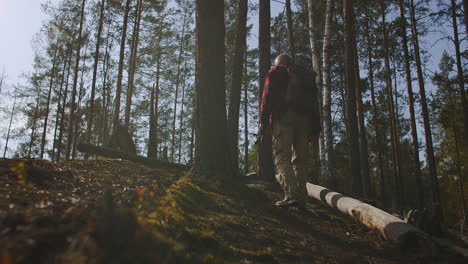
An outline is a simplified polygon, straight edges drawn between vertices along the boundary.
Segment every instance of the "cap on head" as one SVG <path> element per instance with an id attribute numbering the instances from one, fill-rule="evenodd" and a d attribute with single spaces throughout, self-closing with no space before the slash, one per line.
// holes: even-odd
<path id="1" fill-rule="evenodd" d="M 286 54 L 282 54 L 278 56 L 275 59 L 274 65 L 276 66 L 281 65 L 291 65 L 292 63 L 292 59 L 290 55 Z"/>

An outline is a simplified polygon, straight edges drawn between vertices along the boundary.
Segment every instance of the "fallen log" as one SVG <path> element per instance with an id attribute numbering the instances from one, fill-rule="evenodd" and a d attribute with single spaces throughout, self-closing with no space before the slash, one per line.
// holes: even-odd
<path id="1" fill-rule="evenodd" d="M 418 229 L 398 218 L 384 211 L 362 202 L 356 199 L 351 198 L 318 185 L 307 183 L 307 188 L 309 196 L 319 200 L 340 211 L 354 218 L 354 219 L 372 229 L 377 230 L 382 234 L 384 238 L 395 243 L 402 243 L 416 236 L 424 235 L 419 229 Z"/>
<path id="2" fill-rule="evenodd" d="M 426 247 L 426 250 L 432 250 L 433 245 L 446 249 L 458 255 L 463 258 L 468 258 L 468 250 L 454 245 L 448 240 L 430 236 L 419 229 L 409 224 L 395 216 L 388 213 L 382 210 L 360 201 L 343 195 L 318 185 L 307 183 L 308 195 L 327 204 L 332 207 L 352 217 L 359 222 L 363 224 L 371 229 L 379 231 L 385 239 L 398 244 L 404 249 L 408 247 Z"/>
<path id="3" fill-rule="evenodd" d="M 118 158 L 127 160 L 135 162 L 154 167 L 163 168 L 169 168 L 186 169 L 190 168 L 186 165 L 180 164 L 163 161 L 157 159 L 149 158 L 118 150 L 110 148 L 104 147 L 100 147 L 88 144 L 83 143 L 79 143 L 77 146 L 78 151 L 91 154 L 112 158 Z"/>

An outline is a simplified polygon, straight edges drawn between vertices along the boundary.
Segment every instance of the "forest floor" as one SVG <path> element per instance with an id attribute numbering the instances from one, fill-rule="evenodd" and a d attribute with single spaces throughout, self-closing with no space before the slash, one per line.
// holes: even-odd
<path id="1" fill-rule="evenodd" d="M 313 200 L 308 201 L 306 210 L 276 208 L 273 203 L 282 197 L 278 184 L 259 181 L 234 180 L 218 181 L 183 170 L 151 168 L 127 161 L 104 159 L 80 160 L 58 163 L 42 160 L 0 159 L 0 264 L 23 263 L 457 263 L 457 258 L 438 252 L 404 251 L 384 240 L 376 233 L 367 229 L 350 218 Z"/>

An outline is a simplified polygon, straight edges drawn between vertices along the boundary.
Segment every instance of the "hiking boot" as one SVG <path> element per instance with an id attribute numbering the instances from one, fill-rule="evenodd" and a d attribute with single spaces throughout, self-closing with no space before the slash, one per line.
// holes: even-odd
<path id="1" fill-rule="evenodd" d="M 285 199 L 278 201 L 274 204 L 277 204 L 275 205 L 281 208 L 285 208 L 294 206 L 298 206 L 299 204 L 298 200 L 294 198 L 285 198 Z"/>

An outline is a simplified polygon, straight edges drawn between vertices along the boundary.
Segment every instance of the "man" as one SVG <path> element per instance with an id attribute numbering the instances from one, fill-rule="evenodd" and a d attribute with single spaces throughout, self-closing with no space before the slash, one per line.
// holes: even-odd
<path id="1" fill-rule="evenodd" d="M 267 129 L 272 129 L 274 158 L 277 171 L 276 177 L 284 192 L 284 199 L 276 202 L 277 207 L 288 207 L 292 206 L 304 208 L 307 197 L 306 185 L 308 144 L 315 143 L 320 131 L 320 126 L 315 81 L 315 73 L 302 68 L 293 66 L 291 57 L 286 54 L 282 54 L 275 58 L 275 66 L 268 71 L 265 81 L 261 105 L 260 122 L 260 134 Z"/>

